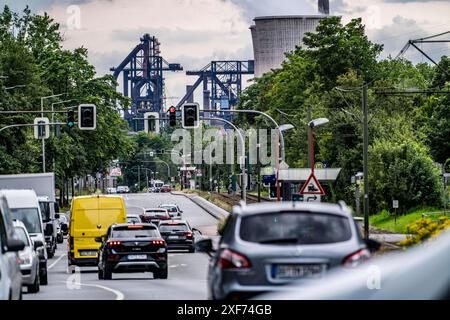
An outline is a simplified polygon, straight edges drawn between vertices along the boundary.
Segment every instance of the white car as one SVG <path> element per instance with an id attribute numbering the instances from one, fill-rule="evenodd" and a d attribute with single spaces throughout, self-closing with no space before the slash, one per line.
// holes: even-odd
<path id="1" fill-rule="evenodd" d="M 117 193 L 117 189 L 113 187 L 109 187 L 108 189 L 107 187 L 107 193 L 110 194 L 115 194 Z"/>
<path id="2" fill-rule="evenodd" d="M 127 214 L 127 223 L 142 223 L 142 220 L 139 214 Z"/>
<path id="3" fill-rule="evenodd" d="M 15 230 L 12 224 L 11 216 L 5 198 L 0 191 L 0 300 L 20 300 L 22 297 L 22 278 L 18 261 L 18 256 L 17 252 L 24 249 L 24 243 L 16 238 Z"/>
<path id="4" fill-rule="evenodd" d="M 19 251 L 19 258 L 20 270 L 22 274 L 22 285 L 27 287 L 28 293 L 35 293 L 39 292 L 40 288 L 39 269 L 39 257 L 36 252 L 36 248 L 42 246 L 42 243 L 38 243 L 37 239 L 35 243 L 31 239 L 24 224 L 20 220 L 16 220 L 13 222 L 15 229 L 15 233 L 18 239 L 24 242 L 25 246 L 23 250 Z"/>

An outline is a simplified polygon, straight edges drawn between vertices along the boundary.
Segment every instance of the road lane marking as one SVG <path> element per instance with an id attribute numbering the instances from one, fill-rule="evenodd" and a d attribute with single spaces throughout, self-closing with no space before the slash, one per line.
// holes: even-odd
<path id="1" fill-rule="evenodd" d="M 66 256 L 66 254 L 62 254 L 61 256 L 48 267 L 48 269 L 52 269 L 62 258 Z"/>
<path id="2" fill-rule="evenodd" d="M 118 301 L 120 300 L 124 300 L 124 295 L 123 293 L 119 291 L 102 285 L 90 284 L 86 284 L 79 282 L 72 284 L 74 285 L 83 286 L 94 287 L 98 288 L 111 292 L 116 295 L 116 299 L 114 299 Z M 67 281 L 63 281 L 61 282 L 67 283 Z"/>
<path id="3" fill-rule="evenodd" d="M 174 265 L 170 265 L 169 268 L 184 267 L 188 266 L 186 265 L 188 264 L 176 264 Z"/>

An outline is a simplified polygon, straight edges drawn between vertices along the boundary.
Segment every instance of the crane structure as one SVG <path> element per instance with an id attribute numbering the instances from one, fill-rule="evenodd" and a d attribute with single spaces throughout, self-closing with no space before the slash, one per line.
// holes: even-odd
<path id="1" fill-rule="evenodd" d="M 254 60 L 243 61 L 233 60 L 225 61 L 213 61 L 200 70 L 194 71 L 187 71 L 185 75 L 192 76 L 198 76 L 197 81 L 187 90 L 186 94 L 180 101 L 176 107 L 179 108 L 191 97 L 196 89 L 203 83 L 203 107 L 205 110 L 212 109 L 218 110 L 229 109 L 237 105 L 239 96 L 242 91 L 242 75 L 254 75 Z"/>
<path id="2" fill-rule="evenodd" d="M 161 57 L 160 44 L 157 38 L 148 34 L 144 34 L 140 39 L 140 43 L 136 46 L 118 66 L 110 69 L 113 73 L 115 80 L 118 81 L 120 74 L 123 73 L 123 95 L 131 98 L 132 103 L 131 108 L 124 110 L 124 117 L 135 131 L 143 130 L 144 124 L 141 119 L 145 113 L 154 112 L 163 113 L 164 99 L 164 80 L 163 73 L 167 71 L 182 71 L 183 67 L 177 63 L 169 63 Z"/>

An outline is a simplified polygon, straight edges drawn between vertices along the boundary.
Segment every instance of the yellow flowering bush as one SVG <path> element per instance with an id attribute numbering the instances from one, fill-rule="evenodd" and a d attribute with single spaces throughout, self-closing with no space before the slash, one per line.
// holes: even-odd
<path id="1" fill-rule="evenodd" d="M 411 234 L 411 236 L 407 236 L 406 240 L 399 242 L 399 245 L 408 246 L 421 243 L 427 240 L 431 240 L 438 235 L 444 230 L 450 227 L 450 219 L 446 216 L 442 216 L 437 219 L 425 218 L 420 219 L 411 224 L 406 227 L 407 232 Z"/>

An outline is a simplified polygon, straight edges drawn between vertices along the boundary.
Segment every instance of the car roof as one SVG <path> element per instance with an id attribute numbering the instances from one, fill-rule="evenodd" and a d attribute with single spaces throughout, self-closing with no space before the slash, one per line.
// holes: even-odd
<path id="1" fill-rule="evenodd" d="M 0 190 L 0 195 L 4 195 L 8 204 L 9 208 L 13 209 L 16 208 L 32 208 L 39 207 L 38 199 L 34 190 L 12 190 L 6 189 L 4 190 Z"/>
<path id="2" fill-rule="evenodd" d="M 165 221 L 160 221 L 159 223 L 160 225 L 165 224 L 170 225 L 183 224 L 187 224 L 189 223 L 185 220 L 163 220 Z"/>
<path id="3" fill-rule="evenodd" d="M 326 203 L 315 203 L 293 202 L 287 202 L 269 203 L 265 202 L 261 203 L 246 205 L 241 205 L 233 207 L 233 213 L 244 216 L 262 214 L 268 214 L 276 212 L 287 212 L 291 211 L 294 212 L 303 211 L 307 212 L 337 215 L 346 217 L 351 218 L 352 216 L 351 212 L 347 206 L 342 201 L 338 204 Z"/>
<path id="4" fill-rule="evenodd" d="M 145 211 L 167 211 L 167 209 L 162 208 L 158 207 L 156 208 L 145 208 Z"/>
<path id="5" fill-rule="evenodd" d="M 151 223 L 116 223 L 118 224 L 113 224 L 112 227 L 113 229 L 119 227 L 137 226 L 141 226 L 139 225 L 145 226 L 157 228 L 157 226 L 155 224 Z"/>

